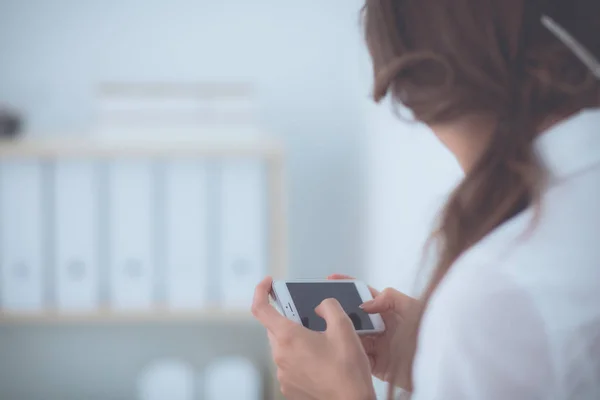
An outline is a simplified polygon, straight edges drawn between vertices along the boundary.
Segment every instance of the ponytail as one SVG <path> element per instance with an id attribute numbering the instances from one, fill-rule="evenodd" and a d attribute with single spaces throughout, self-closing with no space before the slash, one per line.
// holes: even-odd
<path id="1" fill-rule="evenodd" d="M 544 169 L 534 150 L 534 140 L 538 133 L 537 128 L 540 121 L 535 120 L 528 106 L 528 102 L 522 100 L 529 97 L 525 78 L 526 50 L 528 44 L 531 21 L 538 20 L 541 14 L 535 0 L 523 2 L 520 32 L 517 33 L 516 47 L 512 56 L 509 80 L 509 94 L 505 112 L 499 116 L 496 128 L 486 149 L 477 162 L 467 173 L 464 179 L 454 191 L 443 212 L 440 227 L 435 236 L 442 250 L 437 267 L 424 295 L 424 300 L 428 301 L 431 295 L 446 273 L 462 254 L 498 227 L 535 203 L 539 205 Z"/>
<path id="2" fill-rule="evenodd" d="M 533 204 L 538 204 L 543 180 L 543 168 L 533 148 L 533 142 L 536 132 L 534 124 L 522 116 L 514 115 L 499 123 L 484 153 L 452 194 L 443 211 L 439 230 L 433 235 L 437 245 L 442 249 L 437 266 L 424 295 L 424 301 L 428 301 L 432 293 L 450 268 L 462 254 L 498 227 Z"/>

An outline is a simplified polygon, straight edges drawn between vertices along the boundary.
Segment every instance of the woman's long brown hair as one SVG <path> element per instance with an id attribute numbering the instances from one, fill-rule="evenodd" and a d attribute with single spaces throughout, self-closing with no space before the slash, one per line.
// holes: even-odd
<path id="1" fill-rule="evenodd" d="M 600 55 L 600 2 L 583 0 L 562 1 L 524 0 L 367 0 L 363 10 L 365 37 L 372 58 L 375 76 L 374 97 L 377 102 L 389 94 L 396 103 L 410 110 L 416 120 L 433 126 L 452 122 L 468 116 L 482 116 L 498 123 L 483 153 L 451 195 L 441 214 L 438 229 L 433 233 L 430 241 L 439 251 L 437 263 L 422 297 L 424 308 L 415 319 L 419 321 L 433 292 L 460 256 L 501 225 L 529 207 L 538 210 L 545 181 L 545 169 L 534 150 L 534 141 L 541 128 L 553 118 L 561 118 L 588 107 L 597 106 L 599 89 L 597 82 L 581 62 L 542 26 L 540 21 L 543 14 L 554 16 L 593 52 Z M 415 349 L 419 322 L 411 338 Z M 414 358 L 414 351 L 404 357 Z M 394 395 L 391 383 L 389 397 Z"/>

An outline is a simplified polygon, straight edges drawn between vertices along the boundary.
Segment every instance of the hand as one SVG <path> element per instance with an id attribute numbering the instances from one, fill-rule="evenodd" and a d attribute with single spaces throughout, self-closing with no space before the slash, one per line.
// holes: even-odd
<path id="1" fill-rule="evenodd" d="M 324 300 L 315 310 L 318 315 L 325 319 L 327 327 L 326 332 L 314 332 L 282 316 L 269 304 L 268 297 L 272 283 L 271 278 L 266 278 L 256 287 L 252 309 L 253 315 L 267 328 L 282 394 L 289 400 L 303 399 L 318 400 L 371 400 L 375 398 L 369 361 L 351 321 L 337 301 L 332 299 Z"/>
<path id="2" fill-rule="evenodd" d="M 380 313 L 385 323 L 385 332 L 381 335 L 361 337 L 361 340 L 371 363 L 372 372 L 375 377 L 381 380 L 398 386 L 407 391 L 412 391 L 412 364 L 416 348 L 416 328 L 417 318 L 421 306 L 419 301 L 390 288 L 380 292 L 370 287 L 374 299 L 362 305 L 363 310 L 370 314 Z M 327 278 L 332 280 L 349 279 L 355 279 L 345 275 L 334 274 Z"/>

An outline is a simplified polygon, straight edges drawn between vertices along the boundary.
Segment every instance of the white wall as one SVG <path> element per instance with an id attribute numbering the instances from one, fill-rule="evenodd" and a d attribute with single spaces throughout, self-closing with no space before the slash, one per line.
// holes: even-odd
<path id="1" fill-rule="evenodd" d="M 37 134 L 58 131 L 85 131 L 94 121 L 93 92 L 95 82 L 110 80 L 197 80 L 248 79 L 258 86 L 264 125 L 268 131 L 283 138 L 289 152 L 291 270 L 294 277 L 318 277 L 337 270 L 356 274 L 363 254 L 360 239 L 362 177 L 359 163 L 361 135 L 365 125 L 360 110 L 369 78 L 358 67 L 363 45 L 359 33 L 358 16 L 361 0 L 308 0 L 301 3 L 276 0 L 171 0 L 0 0 L 0 102 L 8 101 L 26 112 L 29 131 Z"/>
<path id="2" fill-rule="evenodd" d="M 359 0 L 307 0 L 300 2 L 263 0 L 0 0 L 0 102 L 8 102 L 26 112 L 29 133 L 48 136 L 51 132 L 84 132 L 93 124 L 93 84 L 103 80 L 163 80 L 251 79 L 258 87 L 265 129 L 284 140 L 289 157 L 290 268 L 292 277 L 321 277 L 333 272 L 359 273 L 364 260 L 362 239 L 364 185 L 361 160 L 363 134 L 365 129 L 364 107 L 370 75 L 365 75 L 363 46 L 358 30 Z M 161 327 L 127 326 L 37 327 L 33 329 L 0 326 L 0 397 L 10 399 L 70 399 L 91 398 L 132 399 L 132 376 L 155 357 L 178 356 L 201 368 L 212 355 L 240 352 L 264 364 L 267 357 L 263 330 L 232 326 L 223 331 L 213 326 L 182 325 Z M 241 330 L 252 347 L 239 340 Z M 67 380 L 76 381 L 75 385 L 65 386 Z"/>
<path id="3" fill-rule="evenodd" d="M 462 175 L 459 166 L 449 152 L 439 143 L 430 129 L 423 125 L 401 119 L 392 111 L 392 107 L 387 101 L 378 107 L 372 105 L 368 107 L 368 128 L 366 138 L 367 199 L 366 260 L 368 281 L 378 288 L 393 287 L 413 295 L 424 282 L 416 280 L 427 276 L 417 274 L 425 269 L 422 260 L 424 246 L 435 225 L 436 217 L 447 196 Z"/>
<path id="4" fill-rule="evenodd" d="M 0 0 L 0 102 L 7 101 L 26 111 L 31 132 L 86 130 L 93 122 L 93 90 L 95 82 L 114 79 L 165 80 L 249 79 L 258 86 L 265 129 L 285 140 L 289 156 L 290 265 L 292 277 L 318 277 L 333 272 L 343 272 L 366 276 L 383 285 L 403 284 L 404 277 L 390 278 L 389 272 L 398 274 L 418 261 L 422 239 L 429 232 L 433 209 L 429 204 L 444 193 L 460 173 L 452 159 L 424 127 L 403 123 L 391 114 L 389 105 L 375 106 L 369 100 L 371 75 L 369 59 L 360 34 L 358 13 L 362 0 L 308 0 L 300 3 L 275 0 L 194 0 Z"/>

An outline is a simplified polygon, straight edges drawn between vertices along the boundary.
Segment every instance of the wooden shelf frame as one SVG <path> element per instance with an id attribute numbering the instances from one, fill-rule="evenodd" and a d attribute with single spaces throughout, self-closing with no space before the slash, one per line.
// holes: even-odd
<path id="1" fill-rule="evenodd" d="M 57 311 L 59 310 L 36 312 L 0 312 L 0 326 L 15 325 L 77 325 L 100 324 L 161 324 L 184 323 L 217 323 L 221 324 L 234 323 L 254 323 L 253 317 L 249 311 L 237 310 L 222 310 L 215 308 L 203 310 L 170 310 L 166 309 L 144 310 L 117 310 L 103 309 L 91 311 Z"/>
<path id="2" fill-rule="evenodd" d="M 0 140 L 0 159 L 35 159 L 46 160 L 69 159 L 99 159 L 132 158 L 138 157 L 147 159 L 189 157 L 218 158 L 222 159 L 246 157 L 254 157 L 277 162 L 283 161 L 284 153 L 282 145 L 275 140 L 264 138 L 237 139 L 231 138 L 215 139 L 173 138 L 169 139 L 117 138 L 84 138 L 78 137 L 68 138 Z"/>

